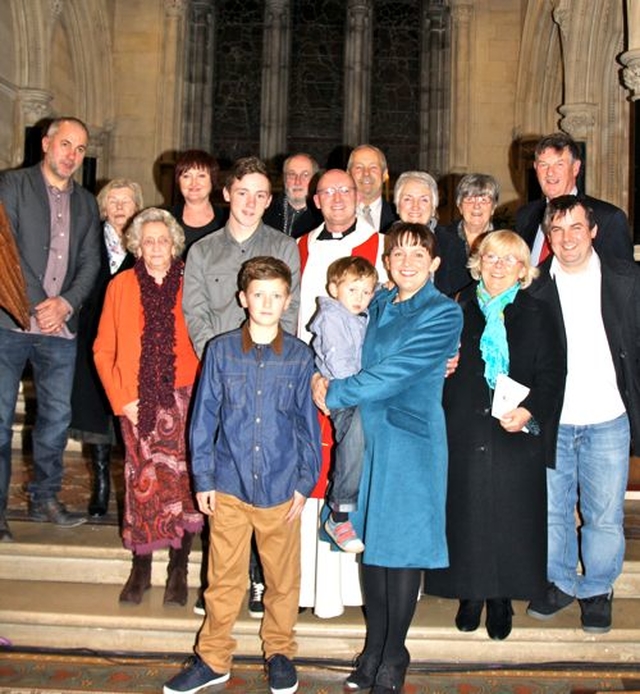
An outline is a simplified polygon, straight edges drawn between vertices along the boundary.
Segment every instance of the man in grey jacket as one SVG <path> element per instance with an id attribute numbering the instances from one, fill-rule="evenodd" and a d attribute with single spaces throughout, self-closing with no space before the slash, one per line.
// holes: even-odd
<path id="1" fill-rule="evenodd" d="M 69 513 L 57 499 L 63 477 L 63 457 L 71 414 L 70 400 L 76 352 L 75 334 L 79 308 L 91 290 L 99 267 L 99 214 L 94 197 L 71 179 L 84 160 L 89 135 L 85 124 L 72 116 L 53 120 L 42 140 L 44 158 L 41 163 L 26 169 L 6 172 L 0 180 L 0 201 L 4 204 L 17 244 L 31 311 L 31 322 L 28 330 L 22 331 L 6 312 L 0 310 L 0 541 L 12 540 L 5 516 L 11 472 L 11 445 L 13 416 L 22 372 L 27 361 L 31 363 L 38 404 L 33 436 L 33 479 L 29 486 L 29 516 L 31 520 L 71 527 L 85 522 L 86 518 Z"/>

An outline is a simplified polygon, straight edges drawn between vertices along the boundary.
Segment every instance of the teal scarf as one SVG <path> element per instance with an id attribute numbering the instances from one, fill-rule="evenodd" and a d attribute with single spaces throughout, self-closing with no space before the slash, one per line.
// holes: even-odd
<path id="1" fill-rule="evenodd" d="M 476 292 L 477 300 L 486 322 L 485 328 L 480 340 L 481 355 L 485 364 L 484 377 L 491 390 L 495 389 L 497 376 L 501 373 L 508 376 L 509 370 L 509 352 L 506 331 L 504 323 L 504 313 L 505 307 L 513 302 L 520 287 L 519 282 L 495 297 L 491 297 L 480 280 Z"/>

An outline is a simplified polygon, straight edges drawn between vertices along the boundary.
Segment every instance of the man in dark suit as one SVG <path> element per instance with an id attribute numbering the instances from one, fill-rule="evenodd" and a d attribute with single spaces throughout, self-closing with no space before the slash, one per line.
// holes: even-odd
<path id="1" fill-rule="evenodd" d="M 543 226 L 554 255 L 541 265 L 541 276 L 528 291 L 550 305 L 561 335 L 560 349 L 567 360 L 567 384 L 557 384 L 564 392 L 557 443 L 555 468 L 547 470 L 548 508 L 548 590 L 544 599 L 529 603 L 528 614 L 539 619 L 549 619 L 578 598 L 583 630 L 593 633 L 608 632 L 612 623 L 613 583 L 621 572 L 625 548 L 623 527 L 624 499 L 628 476 L 630 441 L 640 442 L 640 374 L 637 365 L 640 354 L 640 271 L 633 262 L 600 255 L 596 250 L 595 241 L 600 233 L 592 211 L 584 200 L 572 195 L 552 198 L 546 209 Z M 580 512 L 581 526 L 578 532 L 575 525 L 576 503 Z"/>
<path id="2" fill-rule="evenodd" d="M 368 144 L 363 144 L 354 148 L 351 153 L 347 165 L 347 170 L 354 179 L 358 193 L 358 199 L 357 214 L 377 231 L 385 233 L 388 229 L 398 218 L 394 207 L 381 196 L 384 183 L 389 179 L 386 157 L 380 149 Z"/>
<path id="3" fill-rule="evenodd" d="M 284 193 L 275 197 L 264 213 L 263 220 L 265 224 L 281 231 L 292 238 L 298 238 L 321 224 L 323 219 L 322 214 L 317 208 L 310 193 L 310 188 L 319 168 L 314 158 L 305 153 L 298 153 L 290 156 L 283 162 L 283 177 Z"/>
<path id="4" fill-rule="evenodd" d="M 53 120 L 42 140 L 43 162 L 27 169 L 6 172 L 0 180 L 0 197 L 11 223 L 19 253 L 31 311 L 31 327 L 23 332 L 6 312 L 0 310 L 0 540 L 12 540 L 5 516 L 11 471 L 11 445 L 13 416 L 22 372 L 27 361 L 31 362 L 38 404 L 33 436 L 33 479 L 29 486 L 29 516 L 31 520 L 71 527 L 85 522 L 86 518 L 69 513 L 56 497 L 61 488 L 63 472 L 63 457 L 71 414 L 70 401 L 76 354 L 75 334 L 80 306 L 92 289 L 100 263 L 99 213 L 94 197 L 71 179 L 84 160 L 89 135 L 86 126 L 77 118 L 66 117 Z"/>
<path id="5" fill-rule="evenodd" d="M 577 195 L 578 191 L 576 183 L 581 166 L 580 151 L 575 141 L 566 133 L 555 133 L 542 138 L 536 146 L 534 167 L 540 186 L 545 198 L 525 205 L 516 212 L 516 230 L 528 244 L 532 252 L 532 262 L 537 265 L 545 260 L 550 250 L 541 226 L 547 201 L 562 195 Z M 593 211 L 599 232 L 592 243 L 598 255 L 633 260 L 633 252 L 628 221 L 624 212 L 612 204 L 586 195 L 585 202 Z"/>

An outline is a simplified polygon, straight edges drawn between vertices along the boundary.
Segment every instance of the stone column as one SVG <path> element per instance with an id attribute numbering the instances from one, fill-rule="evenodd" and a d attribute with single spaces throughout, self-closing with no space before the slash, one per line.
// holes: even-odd
<path id="1" fill-rule="evenodd" d="M 182 87 L 184 32 L 184 21 L 188 0 L 164 0 L 165 17 L 163 37 L 160 56 L 161 64 L 158 87 L 158 124 L 155 136 L 155 150 L 161 154 L 161 160 L 172 160 L 174 151 L 180 146 L 181 121 L 183 100 Z"/>
<path id="2" fill-rule="evenodd" d="M 448 126 L 450 113 L 449 97 L 450 74 L 451 64 L 448 51 L 450 34 L 449 15 L 443 2 L 431 2 L 423 2 L 422 16 L 421 78 L 420 95 L 420 137 L 419 168 L 428 171 L 437 178 L 447 169 L 449 146 L 449 130 Z"/>
<path id="3" fill-rule="evenodd" d="M 452 47 L 451 51 L 452 59 L 451 116 L 450 169 L 452 173 L 467 174 L 469 167 L 469 117 L 471 110 L 471 24 L 473 16 L 473 5 L 462 0 L 453 0 L 452 5 Z"/>
<path id="4" fill-rule="evenodd" d="M 262 159 L 269 160 L 279 154 L 285 153 L 287 149 L 287 127 L 290 45 L 291 46 L 289 0 L 267 0 L 265 4 L 265 17 L 263 37 L 263 49 L 260 139 L 260 155 Z"/>
<path id="5" fill-rule="evenodd" d="M 210 0 L 191 0 L 188 10 L 186 31 L 185 68 L 183 91 L 183 103 L 181 149 L 202 149 L 211 153 L 212 139 L 214 78 L 215 22 L 215 12 Z"/>
<path id="6" fill-rule="evenodd" d="M 371 0 L 348 0 L 345 45 L 344 79 L 343 144 L 355 146 L 368 141 L 370 128 L 371 78 L 371 66 L 373 55 L 373 35 L 372 26 L 373 12 Z"/>
<path id="7" fill-rule="evenodd" d="M 628 43 L 628 50 L 621 54 L 620 60 L 625 67 L 623 71 L 623 80 L 625 85 L 631 93 L 631 98 L 634 102 L 640 99 L 640 0 L 626 0 Z"/>
<path id="8" fill-rule="evenodd" d="M 51 103 L 53 99 L 53 95 L 50 91 L 42 89 L 26 88 L 18 89 L 18 94 L 20 129 L 29 126 L 33 126 L 40 120 L 51 114 Z"/>
<path id="9" fill-rule="evenodd" d="M 628 49 L 620 57 L 621 63 L 625 66 L 623 72 L 623 81 L 630 93 L 630 99 L 632 103 L 632 127 L 634 134 L 632 140 L 635 144 L 635 152 L 632 152 L 632 158 L 633 183 L 630 187 L 631 205 L 633 212 L 633 239 L 636 244 L 640 244 L 640 0 L 626 0 L 628 44 Z M 636 253 L 636 260 L 640 260 L 640 253 Z M 636 246 L 639 252 L 640 247 Z"/>

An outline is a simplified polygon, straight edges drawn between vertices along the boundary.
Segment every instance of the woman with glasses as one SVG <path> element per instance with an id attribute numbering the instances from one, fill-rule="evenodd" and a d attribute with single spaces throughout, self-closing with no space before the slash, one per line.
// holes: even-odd
<path id="1" fill-rule="evenodd" d="M 492 218 L 499 200 L 499 184 L 493 176 L 479 173 L 472 173 L 464 176 L 460 181 L 456 189 L 456 205 L 461 215 L 461 219 L 448 228 L 449 233 L 455 233 L 464 243 L 469 256 L 475 243 L 485 232 L 493 230 Z"/>
<path id="2" fill-rule="evenodd" d="M 484 236 L 470 260 L 469 267 L 475 283 L 461 292 L 460 301 L 464 316 L 459 365 L 445 383 L 444 397 L 449 455 L 447 502 L 447 535 L 450 568 L 427 571 L 426 590 L 431 594 L 461 600 L 455 621 L 459 631 L 476 631 L 486 602 L 486 630 L 492 639 L 505 640 L 512 628 L 512 599 L 526 600 L 545 592 L 547 532 L 546 466 L 553 466 L 565 371 L 564 361 L 557 347 L 561 340 L 547 307 L 524 291 L 539 273 L 530 265 L 528 245 L 514 232 L 502 230 Z M 504 400 L 504 375 L 529 390 Z M 493 405 L 502 405 L 500 418 L 491 414 Z"/>
<path id="3" fill-rule="evenodd" d="M 135 217 L 126 235 L 128 250 L 137 258 L 134 267 L 119 274 L 108 286 L 94 348 L 96 367 L 113 410 L 119 417 L 125 448 L 125 495 L 122 534 L 124 546 L 132 552 L 131 573 L 118 598 L 121 603 L 139 604 L 151 584 L 152 555 L 155 550 L 169 548 L 169 560 L 163 604 L 168 605 L 185 605 L 188 596 L 187 569 L 193 536 L 203 528 L 203 518 L 195 506 L 187 463 L 186 427 L 190 398 L 198 367 L 198 360 L 189 337 L 182 309 L 184 262 L 179 258 L 185 243 L 184 231 L 168 211 L 149 207 Z"/>

